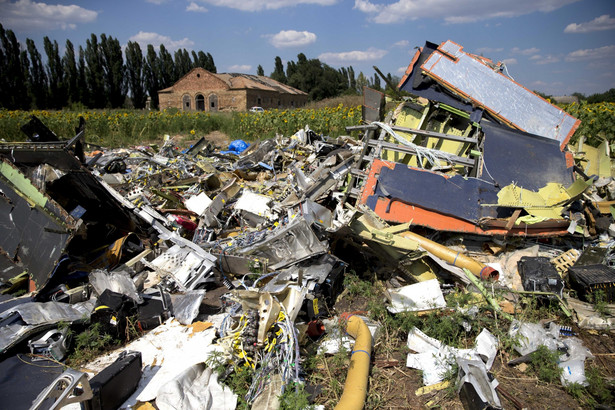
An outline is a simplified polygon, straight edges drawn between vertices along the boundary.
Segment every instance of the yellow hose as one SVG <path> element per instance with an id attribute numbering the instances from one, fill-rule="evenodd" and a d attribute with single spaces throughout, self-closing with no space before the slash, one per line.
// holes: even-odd
<path id="1" fill-rule="evenodd" d="M 494 269 L 479 262 L 474 259 L 428 239 L 413 232 L 408 231 L 406 232 L 400 233 L 400 235 L 418 242 L 423 249 L 446 261 L 454 266 L 467 269 L 482 280 L 490 279 L 497 280 L 499 277 L 499 273 Z"/>
<path id="2" fill-rule="evenodd" d="M 372 336 L 367 326 L 360 317 L 348 314 L 344 314 L 341 318 L 346 319 L 346 332 L 351 336 L 355 338 L 355 344 L 352 351 L 350 364 L 342 396 L 335 409 L 338 410 L 358 410 L 363 409 L 367 393 L 368 378 L 369 374 L 372 342 Z"/>

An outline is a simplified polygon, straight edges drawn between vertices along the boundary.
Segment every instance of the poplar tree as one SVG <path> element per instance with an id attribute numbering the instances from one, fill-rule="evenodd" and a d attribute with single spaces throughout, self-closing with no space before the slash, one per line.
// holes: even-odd
<path id="1" fill-rule="evenodd" d="M 159 79 L 161 88 L 165 88 L 169 87 L 175 83 L 177 79 L 175 73 L 174 67 L 174 63 L 171 55 L 163 44 L 161 44 L 159 50 L 159 69 L 160 75 Z"/>
<path id="2" fill-rule="evenodd" d="M 107 99 L 107 105 L 113 108 L 118 108 L 123 106 L 126 98 L 125 85 L 125 69 L 121 46 L 118 40 L 110 36 L 108 38 L 105 34 L 101 34 L 100 48 L 102 59 L 102 65 L 104 76 L 104 86 Z"/>
<path id="3" fill-rule="evenodd" d="M 270 77 L 275 80 L 281 83 L 286 84 L 287 82 L 287 77 L 285 73 L 284 72 L 284 67 L 281 58 L 278 56 L 276 56 L 275 59 L 274 67 L 274 71 L 272 72 Z"/>
<path id="4" fill-rule="evenodd" d="M 65 79 L 65 83 L 67 95 L 67 102 L 70 104 L 81 102 L 78 84 L 79 74 L 75 57 L 75 52 L 74 47 L 71 41 L 67 39 L 65 52 L 62 61 Z"/>
<path id="5" fill-rule="evenodd" d="M 50 108 L 60 109 L 67 105 L 67 94 L 65 81 L 64 68 L 59 53 L 59 49 L 57 41 L 52 42 L 46 35 L 43 40 L 44 44 L 44 48 L 47 56 L 46 72 L 49 84 L 49 98 L 48 103 Z"/>
<path id="6" fill-rule="evenodd" d="M 30 80 L 28 84 L 33 100 L 33 105 L 35 108 L 42 109 L 47 108 L 48 79 L 43 66 L 40 53 L 39 53 L 33 40 L 31 39 L 25 39 L 30 61 L 30 67 L 29 74 Z"/>
<path id="7" fill-rule="evenodd" d="M 29 62 L 27 52 L 22 51 L 14 33 L 12 30 L 5 30 L 0 23 L 0 74 L 0 107 L 11 109 L 26 109 L 30 108 L 30 98 L 27 87 L 29 74 Z"/>
<path id="8" fill-rule="evenodd" d="M 85 56 L 85 71 L 88 88 L 88 94 L 89 98 L 87 104 L 91 108 L 104 108 L 108 99 L 105 93 L 105 83 L 102 57 L 97 36 L 95 34 L 91 34 L 91 38 L 86 41 Z"/>
<path id="9" fill-rule="evenodd" d="M 140 47 L 138 43 L 129 41 L 126 47 L 126 69 L 128 84 L 131 91 L 132 101 L 135 108 L 141 109 L 145 107 L 146 100 L 145 77 L 145 70 L 144 72 L 145 61 Z"/>
<path id="10" fill-rule="evenodd" d="M 145 86 L 151 99 L 151 109 L 158 108 L 158 91 L 163 88 L 160 83 L 160 65 L 159 60 L 153 45 L 149 44 L 147 46 L 147 54 L 144 69 L 144 76 Z"/>

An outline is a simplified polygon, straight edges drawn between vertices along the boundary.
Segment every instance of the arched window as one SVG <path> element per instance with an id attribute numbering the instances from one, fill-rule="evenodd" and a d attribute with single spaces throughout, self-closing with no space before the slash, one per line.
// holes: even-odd
<path id="1" fill-rule="evenodd" d="M 218 110 L 218 98 L 216 94 L 211 94 L 209 97 L 209 111 L 210 111 L 214 112 Z"/>
<path id="2" fill-rule="evenodd" d="M 195 103 L 197 112 L 198 111 L 204 111 L 205 109 L 205 99 L 203 95 L 199 94 L 197 94 L 195 98 Z"/>
<path id="3" fill-rule="evenodd" d="M 184 95 L 182 99 L 182 107 L 184 111 L 189 111 L 191 108 L 191 99 L 189 95 Z"/>

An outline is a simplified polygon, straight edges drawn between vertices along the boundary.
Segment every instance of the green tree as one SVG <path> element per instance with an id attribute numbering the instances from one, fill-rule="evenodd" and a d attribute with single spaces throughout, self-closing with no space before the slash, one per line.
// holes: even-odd
<path id="1" fill-rule="evenodd" d="M 100 48 L 97 36 L 92 33 L 90 39 L 86 40 L 85 57 L 85 71 L 88 88 L 88 94 L 89 98 L 87 104 L 91 108 L 104 108 L 108 100 L 107 96 L 105 94 L 105 75 L 103 67 L 103 58 L 100 52 Z"/>
<path id="2" fill-rule="evenodd" d="M 213 73 L 217 73 L 217 69 L 215 65 L 215 63 L 213 57 L 210 53 L 206 53 L 207 60 L 206 58 L 207 63 L 206 67 L 203 67 L 207 70 Z"/>
<path id="3" fill-rule="evenodd" d="M 287 82 L 288 84 L 288 80 L 294 75 L 297 70 L 297 67 L 295 62 L 291 60 L 287 62 L 286 74 Z"/>
<path id="4" fill-rule="evenodd" d="M 258 65 L 257 70 L 257 75 L 259 76 L 263 76 L 265 75 L 263 67 L 260 65 Z"/>
<path id="5" fill-rule="evenodd" d="M 183 77 L 186 74 L 194 67 L 191 60 L 190 55 L 186 49 L 180 49 L 175 52 L 174 56 L 174 60 L 176 75 L 179 78 Z"/>
<path id="6" fill-rule="evenodd" d="M 85 51 L 82 46 L 79 46 L 79 56 L 77 68 L 78 76 L 77 83 L 77 87 L 79 91 L 79 102 L 87 106 L 91 100 L 90 97 L 90 90 L 88 86 L 87 77 L 87 69 L 85 59 Z"/>
<path id="7" fill-rule="evenodd" d="M 369 86 L 374 89 L 380 91 L 382 91 L 381 82 L 380 78 L 378 74 L 374 74 L 373 78 L 370 79 Z"/>
<path id="8" fill-rule="evenodd" d="M 360 72 L 356 80 L 356 89 L 358 94 L 362 95 L 363 93 L 363 87 L 368 86 L 368 81 L 364 74 Z"/>
<path id="9" fill-rule="evenodd" d="M 141 49 L 138 43 L 129 41 L 126 47 L 126 70 L 128 85 L 131 91 L 132 101 L 135 108 L 141 109 L 145 107 L 146 99 L 145 74 L 144 70 L 145 62 Z"/>
<path id="10" fill-rule="evenodd" d="M 47 57 L 46 71 L 49 83 L 49 98 L 48 102 L 50 108 L 60 109 L 67 105 L 67 94 L 63 64 L 59 54 L 59 49 L 57 41 L 52 42 L 46 35 L 44 38 L 44 47 Z"/>
<path id="11" fill-rule="evenodd" d="M 152 44 L 147 44 L 147 54 L 144 69 L 144 76 L 145 86 L 151 99 L 151 108 L 158 108 L 158 91 L 163 88 L 160 83 L 160 66 L 159 59 Z"/>
<path id="12" fill-rule="evenodd" d="M 348 70 L 349 80 L 349 88 L 356 91 L 357 87 L 356 81 L 355 74 L 354 70 L 352 66 L 349 66 Z"/>
<path id="13" fill-rule="evenodd" d="M 309 59 L 301 52 L 297 57 L 297 64 L 289 62 L 287 73 L 287 84 L 291 86 L 299 89 L 309 94 L 311 100 L 318 100 L 335 96 L 340 95 L 347 86 L 347 80 L 340 71 L 336 70 L 317 59 Z"/>
<path id="14" fill-rule="evenodd" d="M 615 88 L 611 88 L 611 89 L 603 93 L 599 93 L 593 94 L 587 97 L 587 102 L 591 104 L 605 102 L 615 102 Z"/>
<path id="15" fill-rule="evenodd" d="M 585 95 L 579 92 L 575 92 L 570 95 L 573 96 L 577 97 L 577 98 L 579 102 L 586 100 L 588 98 Z"/>
<path id="16" fill-rule="evenodd" d="M 275 80 L 281 83 L 285 84 L 287 83 L 287 79 L 286 75 L 284 71 L 284 67 L 281 59 L 278 55 L 275 58 L 274 70 L 271 74 L 270 77 Z"/>
<path id="17" fill-rule="evenodd" d="M 104 84 L 105 94 L 107 98 L 107 105 L 113 108 L 118 108 L 123 106 L 126 96 L 125 68 L 123 58 L 121 46 L 118 39 L 101 34 L 100 41 L 100 50 L 102 57 L 102 65 L 104 76 Z"/>
<path id="18" fill-rule="evenodd" d="M 74 47 L 71 41 L 67 39 L 66 44 L 66 49 L 62 61 L 65 79 L 65 83 L 67 95 L 67 103 L 76 103 L 81 101 L 79 87 L 78 89 L 79 74 L 76 61 Z"/>
<path id="19" fill-rule="evenodd" d="M 30 61 L 30 70 L 29 75 L 30 79 L 29 84 L 29 89 L 33 99 L 33 104 L 35 108 L 42 109 L 47 108 L 48 79 L 43 66 L 41 56 L 37 49 L 33 39 L 27 39 L 26 44 Z"/>
<path id="20" fill-rule="evenodd" d="M 0 107 L 12 109 L 28 109 L 30 105 L 30 99 L 27 88 L 27 82 L 30 66 L 27 54 L 24 55 L 13 31 L 8 29 L 6 32 L 0 23 Z"/>
<path id="21" fill-rule="evenodd" d="M 171 55 L 163 44 L 161 44 L 159 50 L 159 62 L 160 70 L 159 68 L 160 75 L 159 80 L 161 88 L 165 88 L 169 87 L 175 83 L 177 79 L 175 72 L 174 62 Z"/>

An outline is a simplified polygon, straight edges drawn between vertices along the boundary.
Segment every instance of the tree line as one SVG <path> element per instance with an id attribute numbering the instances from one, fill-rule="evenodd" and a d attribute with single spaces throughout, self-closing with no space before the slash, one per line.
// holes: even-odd
<path id="1" fill-rule="evenodd" d="M 0 23 L 0 108 L 13 109 L 59 109 L 72 106 L 84 106 L 88 108 L 125 108 L 128 94 L 133 107 L 140 109 L 145 107 L 148 95 L 151 97 L 151 108 L 158 108 L 158 91 L 170 86 L 193 68 L 201 67 L 211 72 L 217 72 L 212 54 L 201 51 L 189 53 L 186 49 L 177 50 L 173 56 L 163 44 L 157 49 L 149 43 L 144 53 L 138 43 L 129 41 L 123 53 L 119 40 L 103 33 L 98 37 L 93 33 L 86 41 L 86 47 L 80 46 L 77 51 L 70 40 L 66 40 L 64 56 L 60 56 L 58 43 L 44 36 L 44 49 L 47 59 L 45 63 L 33 40 L 28 38 L 23 49 L 12 30 L 5 30 Z"/>
<path id="2" fill-rule="evenodd" d="M 64 54 L 60 55 L 58 42 L 44 37 L 45 62 L 34 41 L 28 38 L 22 47 L 12 30 L 5 30 L 0 23 L 0 108 L 13 109 L 61 109 L 66 107 L 107 108 L 133 107 L 139 109 L 145 108 L 148 95 L 151 99 L 151 108 L 158 108 L 158 91 L 171 86 L 180 78 L 195 67 L 201 67 L 213 73 L 217 72 L 212 54 L 201 51 L 178 50 L 172 55 L 163 44 L 156 48 L 149 43 L 144 51 L 137 42 L 129 41 L 123 51 L 118 39 L 104 33 L 99 36 L 92 34 L 86 41 L 86 45 L 76 48 L 70 40 L 66 41 Z M 345 94 L 361 94 L 364 86 L 383 91 L 381 79 L 377 74 L 368 77 L 361 72 L 356 76 L 352 66 L 335 69 L 317 59 L 309 59 L 302 53 L 298 53 L 297 61 L 289 60 L 285 67 L 279 55 L 274 60 L 274 71 L 269 75 L 273 79 L 308 93 L 311 100 L 315 101 Z M 386 77 L 390 84 L 398 84 L 399 78 L 388 73 Z M 257 75 L 265 75 L 261 65 L 257 69 Z M 390 91 L 388 85 L 383 90 Z"/>
<path id="3" fill-rule="evenodd" d="M 274 62 L 274 71 L 268 76 L 277 81 L 308 93 L 311 100 L 319 100 L 347 94 L 355 95 L 362 94 L 364 86 L 383 91 L 391 91 L 387 84 L 383 89 L 380 77 L 376 74 L 367 77 L 362 71 L 357 76 L 352 66 L 335 69 L 317 59 L 308 59 L 303 53 L 299 53 L 296 61 L 291 60 L 286 63 L 286 70 L 280 57 L 276 56 Z M 388 73 L 386 77 L 389 82 L 395 85 L 399 82 L 399 78 Z M 257 75 L 265 75 L 263 67 L 259 65 L 257 69 Z"/>

